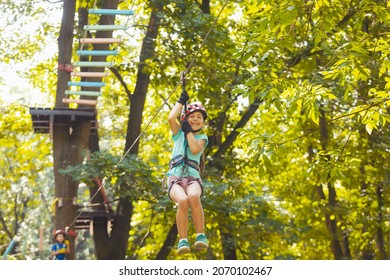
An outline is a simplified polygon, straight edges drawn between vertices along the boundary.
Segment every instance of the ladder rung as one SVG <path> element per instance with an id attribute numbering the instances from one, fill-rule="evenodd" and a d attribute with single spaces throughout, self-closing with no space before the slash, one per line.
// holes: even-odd
<path id="1" fill-rule="evenodd" d="M 97 104 L 97 100 L 78 99 L 71 99 L 63 98 L 63 103 L 76 103 L 82 105 L 96 106 Z"/>
<path id="2" fill-rule="evenodd" d="M 77 67 L 77 66 L 84 67 L 110 67 L 114 66 L 114 63 L 112 62 L 108 62 L 86 61 L 77 61 L 79 62 L 75 62 L 73 65 Z"/>
<path id="3" fill-rule="evenodd" d="M 108 15 L 134 15 L 134 11 L 130 10 L 125 10 L 107 9 L 89 9 L 89 14 L 93 14 Z"/>
<path id="4" fill-rule="evenodd" d="M 116 50 L 79 50 L 78 52 L 77 50 L 77 55 L 82 56 L 103 56 L 114 55 L 118 55 L 119 52 Z"/>
<path id="5" fill-rule="evenodd" d="M 103 44 L 118 43 L 122 43 L 123 41 L 123 39 L 121 38 L 81 38 L 80 41 L 81 44 Z"/>
<path id="6" fill-rule="evenodd" d="M 93 31 L 93 30 L 98 31 L 110 31 L 121 30 L 125 30 L 128 28 L 124 25 L 86 25 L 85 27 L 84 25 L 84 30 Z"/>
<path id="7" fill-rule="evenodd" d="M 110 72 L 106 71 L 104 72 L 72 72 L 71 74 L 72 76 L 83 77 L 100 78 L 106 77 L 110 75 Z"/>
<path id="8" fill-rule="evenodd" d="M 105 82 L 88 82 L 84 81 L 80 82 L 74 82 L 70 81 L 69 83 L 68 81 L 68 86 L 75 86 L 92 87 L 102 87 L 106 85 Z"/>
<path id="9" fill-rule="evenodd" d="M 65 91 L 65 94 L 68 95 L 73 95 L 90 96 L 101 96 L 101 92 L 99 91 L 76 91 L 69 90 Z"/>

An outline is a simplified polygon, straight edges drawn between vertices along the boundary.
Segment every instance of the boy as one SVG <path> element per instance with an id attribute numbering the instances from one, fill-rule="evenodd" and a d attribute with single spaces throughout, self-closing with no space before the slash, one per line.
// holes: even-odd
<path id="1" fill-rule="evenodd" d="M 52 255 L 54 258 L 54 260 L 65 260 L 66 258 L 66 253 L 69 253 L 70 251 L 69 241 L 67 240 L 65 240 L 65 232 L 62 230 L 57 230 L 54 236 L 55 242 L 52 246 Z"/>

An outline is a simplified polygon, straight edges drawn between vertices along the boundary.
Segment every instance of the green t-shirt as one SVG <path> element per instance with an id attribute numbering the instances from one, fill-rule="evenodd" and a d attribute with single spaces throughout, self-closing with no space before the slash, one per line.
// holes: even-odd
<path id="1" fill-rule="evenodd" d="M 172 158 L 179 155 L 185 155 L 185 150 L 187 153 L 187 159 L 195 161 L 199 164 L 201 155 L 203 151 L 196 154 L 192 153 L 187 145 L 187 140 L 183 131 L 180 129 L 178 133 L 171 138 L 174 140 L 174 146 L 172 154 Z M 172 175 L 180 177 L 186 177 L 191 176 L 197 178 L 201 178 L 199 173 L 195 168 L 185 166 L 184 162 L 181 163 L 167 172 L 167 176 Z M 208 139 L 207 135 L 203 134 L 196 134 L 194 136 L 196 140 L 204 139 L 206 141 L 205 148 L 208 143 Z"/>

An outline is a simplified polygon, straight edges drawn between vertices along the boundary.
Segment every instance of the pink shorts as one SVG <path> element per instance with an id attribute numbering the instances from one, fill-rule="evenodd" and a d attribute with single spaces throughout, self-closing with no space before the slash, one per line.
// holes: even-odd
<path id="1" fill-rule="evenodd" d="M 203 191 L 202 180 L 199 178 L 191 177 L 193 176 L 187 177 L 183 177 L 183 178 L 176 176 L 172 175 L 168 177 L 168 197 L 172 200 L 170 197 L 170 193 L 171 189 L 174 184 L 178 184 L 179 185 L 186 190 L 188 186 L 194 183 L 194 182 L 198 182 L 201 188 L 202 193 L 201 194 L 202 197 Z"/>

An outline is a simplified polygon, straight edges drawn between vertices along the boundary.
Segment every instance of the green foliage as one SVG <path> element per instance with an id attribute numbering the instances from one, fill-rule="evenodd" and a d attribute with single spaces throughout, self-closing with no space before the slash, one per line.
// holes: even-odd
<path id="1" fill-rule="evenodd" d="M 55 40 L 55 34 L 57 34 L 58 23 L 54 26 L 50 16 L 59 11 L 60 7 L 59 3 L 42 4 L 42 1 L 30 0 L 28 1 L 2 1 L 0 4 L 0 16 L 2 20 L 0 27 L 0 53 L 2 57 L 2 61 L 6 63 L 15 63 L 32 59 L 32 54 L 36 54 L 42 51 L 50 40 Z M 38 25 L 30 24 L 34 21 L 40 21 Z"/>
<path id="2" fill-rule="evenodd" d="M 374 229 L 371 223 L 359 215 L 360 223 L 356 225 L 347 218 L 361 212 L 372 217 L 381 217 L 383 209 L 376 208 L 372 213 L 362 203 L 361 192 L 382 185 L 386 176 L 386 153 L 373 151 L 371 146 L 388 146 L 387 140 L 382 137 L 388 130 L 388 79 L 384 78 L 384 73 L 388 74 L 387 66 L 388 42 L 381 33 L 389 28 L 389 17 L 383 13 L 387 5 L 382 2 L 366 1 L 350 4 L 340 1 L 332 2 L 332 6 L 326 1 L 307 2 L 295 1 L 276 5 L 276 1 L 258 1 L 259 5 L 250 9 L 249 19 L 255 27 L 246 36 L 251 43 L 240 48 L 237 54 L 245 58 L 248 63 L 259 65 L 251 77 L 241 88 L 243 93 L 252 98 L 258 96 L 264 100 L 261 119 L 252 123 L 251 128 L 243 130 L 242 138 L 246 143 L 244 150 L 258 165 L 259 175 L 275 187 L 273 195 L 287 202 L 296 200 L 289 195 L 282 195 L 285 188 L 297 190 L 317 189 L 317 195 L 301 194 L 297 202 L 307 200 L 307 206 L 313 203 L 324 203 L 333 187 L 337 193 L 336 209 L 331 203 L 325 203 L 320 211 L 323 220 L 308 218 L 309 225 L 318 226 L 325 223 L 324 214 L 337 221 L 339 240 L 353 232 L 359 232 L 350 236 L 349 242 L 363 242 L 364 246 L 352 249 L 352 258 L 363 258 L 362 250 L 369 250 L 377 259 L 384 255 L 372 246 Z M 370 200 L 377 205 L 383 198 L 371 192 Z M 308 258 L 328 258 L 330 253 L 325 251 L 320 255 L 313 255 Z M 381 218 L 376 228 L 385 228 L 385 223 Z M 297 215 L 292 208 L 292 217 Z M 309 232 L 314 232 L 315 228 L 311 228 Z M 362 233 L 366 238 L 361 240 Z M 302 242 L 309 239 L 303 237 Z"/>
<path id="3" fill-rule="evenodd" d="M 45 258 L 48 251 L 41 251 L 39 247 L 38 233 L 41 226 L 45 233 L 43 237 L 46 245 L 50 240 L 50 215 L 49 211 L 53 192 L 53 176 L 50 172 L 52 165 L 50 154 L 50 147 L 47 136 L 35 135 L 31 133 L 32 126 L 29 114 L 25 107 L 14 104 L 9 104 L 0 99 L 0 151 L 2 155 L 0 162 L 0 182 L 2 189 L 0 196 L 1 205 L 0 212 L 1 225 L 0 230 L 0 242 L 5 245 L 0 247 L 0 252 L 3 253 L 13 238 L 17 244 L 11 254 L 18 258 Z"/>
<path id="4" fill-rule="evenodd" d="M 126 197 L 132 200 L 134 206 L 127 255 L 128 259 L 155 259 L 175 219 L 176 206 L 161 188 L 161 181 L 166 171 L 173 143 L 166 120 L 177 93 L 166 100 L 195 53 L 199 51 L 187 80 L 187 88 L 192 101 L 199 100 L 206 105 L 210 117 L 204 130 L 214 142 L 207 148 L 207 169 L 203 176 L 204 190 L 203 203 L 206 221 L 206 232 L 210 240 L 210 250 L 206 253 L 179 257 L 172 249 L 168 259 L 224 259 L 223 249 L 233 245 L 238 259 L 333 259 L 335 255 L 330 245 L 333 236 L 344 246 L 348 238 L 350 256 L 342 255 L 345 259 L 384 258 L 390 247 L 389 241 L 385 239 L 381 248 L 378 235 L 389 236 L 389 129 L 390 49 L 388 35 L 390 19 L 386 1 L 298 1 L 250 0 L 229 2 L 203 47 L 198 49 L 223 3 L 213 1 L 210 14 L 203 14 L 196 1 L 165 1 L 156 47 L 156 56 L 147 62 L 146 71 L 151 74 L 143 117 L 143 127 L 154 118 L 142 137 L 138 156 L 122 157 L 127 128 L 129 102 L 135 87 L 139 52 L 144 32 L 140 26 L 148 24 L 149 1 L 142 1 L 135 9 L 137 26 L 128 31 L 134 36 L 121 47 L 118 61 L 122 84 L 114 75 L 106 79 L 107 85 L 98 106 L 100 153 L 91 153 L 82 166 L 68 166 L 62 172 L 88 185 L 97 177 L 102 179 L 110 198 Z M 48 136 L 31 136 L 31 125 L 24 108 L 12 105 L 1 107 L 0 127 L 1 167 L 0 182 L 5 190 L 0 196 L 2 217 L 8 228 L 0 228 L 0 244 L 8 244 L 15 235 L 22 240 L 18 248 L 24 258 L 42 258 L 35 248 L 38 229 L 28 215 L 40 216 L 45 232 L 49 233 L 52 180 Z M 24 60 L 43 47 L 44 35 L 55 39 L 59 25 L 42 24 L 34 35 L 24 37 L 18 29 L 9 40 L 3 40 L 4 61 Z M 26 72 L 35 87 L 45 92 L 45 96 L 54 95 L 56 57 L 37 64 Z M 240 135 L 219 159 L 214 156 L 252 102 L 258 102 L 260 108 L 240 131 Z M 12 10 L 27 12 L 30 21 L 43 11 L 30 0 L 25 7 L 8 1 Z M 6 22 L 22 23 L 27 19 L 11 13 Z M 328 225 L 335 221 L 336 231 L 331 234 Z M 121 1 L 122 8 L 130 8 L 130 1 Z M 189 238 L 193 239 L 194 229 L 190 225 Z M 334 205 L 330 198 L 333 190 L 336 196 Z M 23 49 L 16 43 L 24 41 Z M 87 4 L 79 0 L 78 7 Z M 227 232 L 232 239 L 224 239 Z"/>
<path id="5" fill-rule="evenodd" d="M 117 197 L 128 197 L 135 200 L 142 200 L 155 201 L 153 192 L 156 191 L 156 187 L 150 187 L 159 185 L 154 178 L 153 171 L 150 166 L 134 155 L 128 155 L 124 158 L 112 155 L 108 153 L 100 152 L 96 152 L 91 154 L 83 165 L 77 166 L 68 166 L 60 170 L 60 173 L 72 176 L 73 179 L 90 185 L 96 178 L 100 178 L 107 189 L 111 190 L 111 194 Z"/>

